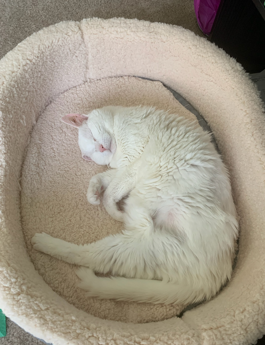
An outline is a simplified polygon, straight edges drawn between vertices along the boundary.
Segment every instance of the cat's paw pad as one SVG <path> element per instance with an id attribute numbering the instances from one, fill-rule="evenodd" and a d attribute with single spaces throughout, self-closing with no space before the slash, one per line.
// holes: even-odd
<path id="1" fill-rule="evenodd" d="M 80 288 L 89 292 L 89 294 L 92 298 L 93 295 L 94 297 L 98 294 L 95 293 L 96 289 L 97 281 L 99 279 L 95 274 L 92 269 L 86 267 L 82 267 L 77 270 L 76 269 L 76 274 L 80 280 L 80 282 L 76 285 Z"/>
<path id="2" fill-rule="evenodd" d="M 51 255 L 56 251 L 57 244 L 56 243 L 56 239 L 53 237 L 45 233 L 36 233 L 33 237 L 31 241 L 34 249 Z"/>
<path id="3" fill-rule="evenodd" d="M 104 191 L 104 187 L 100 184 L 91 182 L 89 185 L 89 187 L 87 193 L 87 198 L 88 202 L 92 204 L 93 205 L 99 205 L 100 203 L 100 196 L 103 191 Z"/>

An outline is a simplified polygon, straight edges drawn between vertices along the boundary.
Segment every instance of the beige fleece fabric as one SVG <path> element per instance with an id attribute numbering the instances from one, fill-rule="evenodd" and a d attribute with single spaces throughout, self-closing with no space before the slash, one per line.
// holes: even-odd
<path id="1" fill-rule="evenodd" d="M 239 65 L 222 51 L 202 38 L 180 27 L 134 20 L 116 19 L 108 20 L 91 19 L 80 22 L 64 22 L 45 29 L 25 40 L 0 61 L 0 229 L 1 233 L 0 252 L 0 305 L 4 312 L 19 325 L 37 337 L 54 344 L 252 344 L 265 332 L 265 252 L 264 248 L 265 220 L 264 208 L 265 202 L 265 122 L 262 105 L 257 90 Z M 33 190 L 49 193 L 49 197 L 59 193 L 61 203 L 66 195 L 79 193 L 78 206 L 86 212 L 89 206 L 81 195 L 86 187 L 90 172 L 87 164 L 82 162 L 89 171 L 85 181 L 72 185 L 76 190 L 66 192 L 57 187 L 65 187 L 62 180 L 48 172 L 50 166 L 42 163 L 45 157 L 35 151 L 43 149 L 36 139 L 37 130 L 51 147 L 50 157 L 56 157 L 56 147 L 50 144 L 52 133 L 42 132 L 40 125 L 52 117 L 50 125 L 56 127 L 57 122 L 66 163 L 78 158 L 78 148 L 70 145 L 76 133 L 57 121 L 57 109 L 61 112 L 60 100 L 82 90 L 97 88 L 102 83 L 109 83 L 109 79 L 99 79 L 120 76 L 138 76 L 160 81 L 177 91 L 193 105 L 208 121 L 230 172 L 234 198 L 240 218 L 240 238 L 238 259 L 231 281 L 215 299 L 185 313 L 182 318 L 172 317 L 163 321 L 136 324 L 103 319 L 90 314 L 95 311 L 98 316 L 104 309 L 103 304 L 96 310 L 96 304 L 88 306 L 86 311 L 77 308 L 71 296 L 55 286 L 54 291 L 45 281 L 52 285 L 46 274 L 49 264 L 53 271 L 54 262 L 37 259 L 27 243 L 30 232 L 30 221 L 26 216 L 31 204 L 20 203 L 31 198 L 24 193 Z M 74 216 L 70 214 L 63 222 L 68 229 L 57 229 L 65 239 L 73 239 L 70 228 L 75 229 Z M 162 307 L 153 311 L 156 319 L 169 317 L 172 310 Z M 129 315 L 133 307 L 126 306 L 121 319 L 138 318 L 139 314 Z M 141 81 L 133 79 L 115 78 L 112 83 L 136 83 Z M 35 175 L 27 182 L 25 172 L 30 159 L 33 164 L 27 167 L 32 173 L 37 166 Z M 47 191 L 42 190 L 42 183 L 49 175 L 52 183 Z M 54 160 L 53 172 L 68 178 Z M 97 102 L 104 102 L 111 94 L 108 90 L 107 94 L 97 95 Z M 151 317 L 146 310 L 147 306 L 142 306 L 143 321 Z M 51 218 L 44 220 L 41 212 L 39 224 L 52 224 Z M 97 236 L 95 227 L 93 232 L 87 234 L 87 240 Z M 101 218 L 105 210 L 93 210 Z M 114 319 L 115 311 L 109 311 L 108 317 Z M 62 109 L 71 109 L 67 100 Z M 74 154 L 68 157 L 64 151 L 68 149 Z M 33 202 L 32 211 L 41 209 Z M 34 268 L 30 255 L 43 278 Z M 57 222 L 59 216 L 49 209 Z M 68 274 L 74 274 L 68 271 L 66 281 L 70 289 Z M 148 83 L 148 89 L 159 87 Z M 25 240 L 22 229 L 26 229 Z M 47 199 L 45 209 L 49 208 Z M 80 104 L 89 100 L 82 99 Z M 39 122 L 34 126 L 40 114 Z M 122 308 L 115 303 L 115 308 Z M 31 147 L 35 139 L 36 145 Z"/>

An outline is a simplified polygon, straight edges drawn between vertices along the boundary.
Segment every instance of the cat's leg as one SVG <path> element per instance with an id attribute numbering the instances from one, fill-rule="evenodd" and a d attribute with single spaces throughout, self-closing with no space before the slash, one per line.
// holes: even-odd
<path id="1" fill-rule="evenodd" d="M 168 254 L 169 248 L 174 247 L 171 236 L 165 236 L 158 231 L 154 231 L 154 224 L 153 219 L 148 209 L 143 204 L 143 200 L 139 197 L 135 197 L 136 191 L 135 189 L 126 201 L 124 217 L 125 225 L 125 229 L 122 234 L 107 237 L 94 243 L 90 244 L 88 250 L 90 254 L 88 266 L 92 269 L 101 273 L 105 273 L 109 272 L 114 275 L 123 276 L 130 278 L 145 278 L 152 279 L 160 276 L 160 270 L 167 260 L 166 258 Z"/>
<path id="2" fill-rule="evenodd" d="M 111 169 L 101 173 L 97 174 L 92 177 L 89 183 L 89 185 L 87 193 L 87 198 L 88 202 L 94 205 L 99 205 L 100 203 L 100 194 L 108 187 L 111 182 L 115 177 L 117 170 L 115 169 Z"/>
<path id="3" fill-rule="evenodd" d="M 147 211 L 139 206 L 132 209 L 131 219 L 133 224 L 127 225 L 127 229 L 122 233 L 107 237 L 99 241 L 85 245 L 77 245 L 58 239 L 44 233 L 35 235 L 32 239 L 32 244 L 35 249 L 67 262 L 73 264 L 86 266 L 100 273 L 105 273 L 110 272 L 115 275 L 123 275 L 127 277 L 138 277 L 147 276 L 151 279 L 155 273 L 155 268 L 156 264 L 154 260 L 157 251 L 162 253 L 160 234 L 155 234 L 153 227 L 153 221 Z"/>
<path id="4" fill-rule="evenodd" d="M 69 263 L 79 265 L 86 265 L 86 251 L 84 248 L 85 246 L 74 244 L 51 236 L 45 233 L 36 233 L 33 237 L 31 241 L 34 249 Z"/>
<path id="5" fill-rule="evenodd" d="M 121 171 L 117 174 L 115 178 L 109 185 L 104 194 L 103 199 L 103 204 L 106 210 L 110 216 L 118 221 L 124 222 L 124 212 L 118 209 L 117 203 L 128 195 L 135 186 L 136 183 L 135 178 L 135 173 L 133 169 L 126 169 L 121 172 Z"/>
<path id="6" fill-rule="evenodd" d="M 160 234 L 155 235 L 153 228 L 153 223 L 151 218 L 141 210 L 136 224 L 125 230 L 120 234 L 109 236 L 99 241 L 92 243 L 85 248 L 88 254 L 87 258 L 88 260 L 84 266 L 87 266 L 97 272 L 102 273 L 110 273 L 114 275 L 123 276 L 130 278 L 137 277 L 147 277 L 150 279 L 154 278 L 159 273 L 157 268 L 156 257 L 156 253 L 159 252 L 161 256 L 163 251 L 161 244 Z"/>
<path id="7" fill-rule="evenodd" d="M 177 253 L 178 251 L 178 246 L 174 246 L 174 239 L 165 236 L 159 232 L 145 232 L 141 225 L 141 230 L 137 229 L 134 231 L 126 231 L 122 234 L 107 237 L 100 241 L 88 245 L 80 246 L 56 239 L 46 234 L 36 234 L 32 240 L 35 249 L 36 249 L 72 264 L 87 266 L 92 268 L 82 267 L 75 272 L 80 279 L 79 287 L 87 291 L 88 296 L 106 299 L 112 299 L 141 302 L 164 303 L 189 303 L 195 301 L 199 301 L 206 297 L 208 300 L 216 291 L 212 292 L 207 283 L 206 289 L 199 280 L 197 285 L 189 286 L 185 280 L 175 279 L 178 275 L 176 270 L 172 270 L 172 263 L 175 268 L 179 265 Z M 107 278 L 97 277 L 92 270 L 104 273 L 111 273 L 120 277 Z M 171 280 L 166 272 L 171 270 Z M 125 279 L 127 278 L 137 278 L 135 279 Z"/>
<path id="8" fill-rule="evenodd" d="M 80 279 L 79 287 L 87 291 L 88 296 L 95 297 L 102 299 L 112 299 L 129 301 L 159 303 L 171 303 L 188 304 L 195 301 L 200 301 L 205 298 L 210 298 L 215 292 L 211 291 L 212 287 L 210 283 L 203 284 L 204 277 L 197 277 L 196 263 L 194 266 L 195 278 L 190 280 L 185 278 L 190 274 L 186 272 L 187 266 L 183 264 L 180 253 L 180 245 L 179 241 L 168 233 L 164 233 L 158 229 L 154 228 L 153 220 L 147 209 L 141 206 L 141 200 L 134 199 L 129 197 L 127 202 L 125 219 L 126 229 L 122 234 L 107 237 L 97 242 L 93 243 L 86 248 L 89 254 L 87 263 L 89 267 L 81 267 L 75 272 Z M 113 276 L 111 278 L 97 277 L 94 272 L 109 273 Z M 185 271 L 184 275 L 180 276 L 178 271 Z M 195 282 L 195 284 L 189 282 Z"/>
<path id="9" fill-rule="evenodd" d="M 79 245 L 71 243 L 65 241 L 51 236 L 45 233 L 36 233 L 32 239 L 33 248 L 37 250 L 69 263 L 88 267 L 100 273 L 111 273 L 115 275 L 123 275 L 127 277 L 133 277 L 137 276 L 141 277 L 144 271 L 149 272 L 149 266 L 153 267 L 155 263 L 150 261 L 154 255 L 154 252 L 151 255 L 149 247 L 154 245 L 149 235 L 144 234 L 142 230 L 135 229 L 135 231 L 124 231 L 123 233 L 107 237 L 99 241 L 85 245 Z M 154 276 L 154 270 L 150 274 L 150 279 Z M 156 250 L 153 246 L 152 251 Z"/>

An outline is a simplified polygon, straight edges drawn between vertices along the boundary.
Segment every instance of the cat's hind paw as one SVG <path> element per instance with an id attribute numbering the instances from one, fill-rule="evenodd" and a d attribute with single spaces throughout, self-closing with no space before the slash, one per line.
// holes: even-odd
<path id="1" fill-rule="evenodd" d="M 55 253 L 56 253 L 56 249 L 58 245 L 57 241 L 59 240 L 45 233 L 36 233 L 33 237 L 31 241 L 34 249 L 47 254 L 52 255 Z"/>

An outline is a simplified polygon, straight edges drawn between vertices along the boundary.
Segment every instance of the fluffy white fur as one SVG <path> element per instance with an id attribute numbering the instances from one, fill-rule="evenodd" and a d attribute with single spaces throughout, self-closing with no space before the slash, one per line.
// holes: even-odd
<path id="1" fill-rule="evenodd" d="M 79 128 L 79 146 L 84 158 L 112 168 L 103 173 L 95 175 L 90 182 L 87 194 L 88 201 L 95 205 L 99 204 L 103 193 L 103 203 L 108 213 L 114 218 L 125 223 L 123 233 L 107 237 L 99 241 L 82 246 L 75 245 L 52 237 L 44 233 L 35 235 L 32 240 L 34 248 L 64 261 L 82 266 L 76 273 L 81 280 L 79 286 L 88 291 L 88 295 L 100 298 L 157 303 L 190 303 L 212 298 L 231 276 L 235 240 L 238 234 L 238 227 L 228 174 L 222 161 L 210 140 L 210 134 L 202 130 L 196 122 L 192 122 L 177 115 L 146 107 L 107 107 L 94 110 L 87 116 L 75 114 L 64 116 L 64 121 Z M 93 272 L 110 273 L 113 277 L 97 277 Z M 117 203 L 124 198 L 124 208 L 120 210 Z"/>

